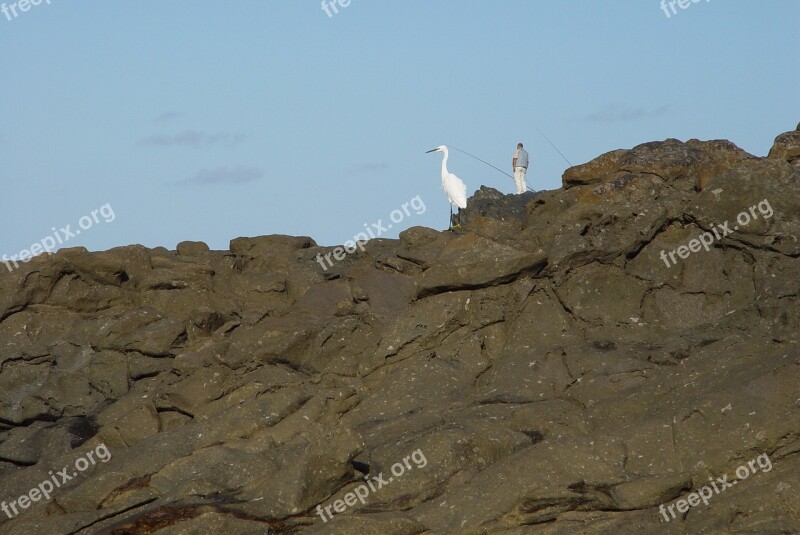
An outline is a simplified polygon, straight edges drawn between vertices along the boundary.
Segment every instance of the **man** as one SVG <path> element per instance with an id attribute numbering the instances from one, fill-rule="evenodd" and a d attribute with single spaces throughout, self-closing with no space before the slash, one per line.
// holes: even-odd
<path id="1" fill-rule="evenodd" d="M 518 143 L 516 152 L 514 154 L 513 160 L 514 178 L 517 190 L 516 194 L 521 194 L 526 192 L 525 174 L 526 174 L 529 162 L 529 157 L 527 151 L 524 150 L 522 143 Z"/>

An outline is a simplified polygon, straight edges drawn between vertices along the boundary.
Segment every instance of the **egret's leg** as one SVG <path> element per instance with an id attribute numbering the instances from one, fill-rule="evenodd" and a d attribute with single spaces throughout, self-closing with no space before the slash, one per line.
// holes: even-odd
<path id="1" fill-rule="evenodd" d="M 453 207 L 452 203 L 449 203 L 450 207 L 450 215 L 449 226 L 449 230 L 452 230 L 453 211 Z"/>

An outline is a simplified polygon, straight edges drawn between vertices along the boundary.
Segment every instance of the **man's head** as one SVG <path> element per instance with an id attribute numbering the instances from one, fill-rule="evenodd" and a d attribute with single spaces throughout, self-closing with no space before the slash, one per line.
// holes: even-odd
<path id="1" fill-rule="evenodd" d="M 518 149 L 522 149 L 523 148 L 523 144 L 522 143 L 518 143 L 517 146 Z"/>

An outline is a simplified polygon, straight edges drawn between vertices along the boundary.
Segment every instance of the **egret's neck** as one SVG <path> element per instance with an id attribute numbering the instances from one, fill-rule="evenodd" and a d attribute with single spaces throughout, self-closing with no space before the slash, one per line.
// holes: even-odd
<path id="1" fill-rule="evenodd" d="M 449 155 L 447 148 L 444 148 L 443 151 L 444 156 L 442 162 L 442 175 L 443 177 L 448 174 L 447 165 L 447 163 Z"/>

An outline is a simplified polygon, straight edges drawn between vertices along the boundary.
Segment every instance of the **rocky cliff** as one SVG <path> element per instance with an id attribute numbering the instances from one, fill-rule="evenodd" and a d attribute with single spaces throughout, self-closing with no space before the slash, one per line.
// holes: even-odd
<path id="1" fill-rule="evenodd" d="M 271 533 L 412 534 L 793 533 L 800 531 L 800 353 L 798 345 L 800 318 L 800 129 L 779 136 L 768 158 L 754 157 L 727 141 L 666 140 L 606 154 L 565 172 L 562 189 L 516 197 L 481 188 L 452 233 L 411 227 L 396 240 L 376 239 L 329 267 L 317 260 L 331 251 L 306 237 L 271 236 L 233 239 L 229 251 L 211 251 L 202 243 L 181 243 L 176 251 L 130 246 L 99 253 L 67 248 L 0 275 L 0 534 L 118 534 Z"/>

